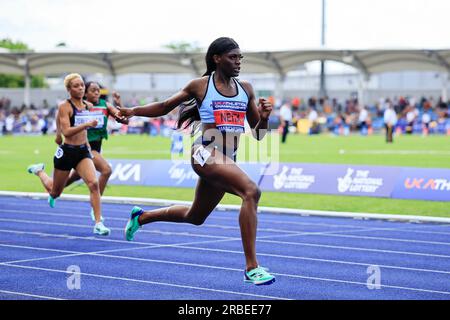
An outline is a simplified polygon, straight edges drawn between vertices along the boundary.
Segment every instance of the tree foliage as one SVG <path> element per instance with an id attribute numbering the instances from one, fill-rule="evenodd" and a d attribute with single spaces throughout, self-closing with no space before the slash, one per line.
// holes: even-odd
<path id="1" fill-rule="evenodd" d="M 0 87 L 9 88 L 21 88 L 25 87 L 25 77 L 21 75 L 0 74 Z M 16 52 L 31 51 L 27 44 L 20 41 L 14 41 L 8 38 L 3 38 L 5 39 L 0 39 L 0 47 L 8 49 L 12 52 Z M 34 75 L 31 79 L 31 88 L 40 88 L 47 87 L 44 76 L 40 75 Z"/>
<path id="2" fill-rule="evenodd" d="M 164 47 L 173 51 L 173 52 L 180 53 L 194 53 L 201 52 L 202 48 L 197 45 L 199 44 L 195 43 L 191 43 L 183 41 L 180 41 L 176 42 L 172 42 L 168 44 L 164 45 Z"/>

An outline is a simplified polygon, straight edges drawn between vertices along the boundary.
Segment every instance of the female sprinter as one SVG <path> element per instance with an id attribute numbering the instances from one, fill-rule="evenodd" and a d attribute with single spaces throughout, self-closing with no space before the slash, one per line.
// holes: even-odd
<path id="1" fill-rule="evenodd" d="M 52 208 L 55 204 L 55 199 L 61 195 L 69 175 L 71 169 L 75 169 L 79 174 L 89 188 L 91 205 L 94 210 L 95 221 L 94 234 L 105 235 L 109 235 L 110 231 L 101 221 L 101 207 L 99 186 L 87 139 L 87 129 L 101 124 L 102 118 L 96 117 L 87 111 L 92 105 L 84 101 L 85 86 L 80 74 L 69 74 L 64 80 L 64 84 L 69 94 L 70 98 L 63 102 L 59 105 L 56 120 L 59 132 L 64 136 L 64 144 L 58 147 L 54 157 L 54 165 L 53 180 L 45 173 L 43 164 L 30 165 L 27 172 L 35 174 L 39 177 L 42 183 L 49 194 L 48 202 Z"/>
<path id="2" fill-rule="evenodd" d="M 111 167 L 101 154 L 102 143 L 103 139 L 107 140 L 108 138 L 107 125 L 108 117 L 111 116 L 117 121 L 123 123 L 128 123 L 128 121 L 118 118 L 118 109 L 116 108 L 106 101 L 100 98 L 100 85 L 96 82 L 89 81 L 85 85 L 85 99 L 94 105 L 88 109 L 92 112 L 98 112 L 102 114 L 104 119 L 103 127 L 99 128 L 89 128 L 87 131 L 88 140 L 91 148 L 95 168 L 100 174 L 99 179 L 98 177 L 100 194 L 102 196 L 112 172 Z M 66 183 L 66 187 L 81 178 L 77 171 L 72 170 Z M 114 101 L 116 105 L 123 106 L 119 94 L 114 92 L 113 95 Z M 62 139 L 61 135 L 57 133 L 56 141 L 57 145 L 62 143 Z M 93 220 L 95 220 L 94 211 L 92 208 L 90 213 Z M 101 217 L 101 221 L 103 221 L 103 217 Z"/>
<path id="3" fill-rule="evenodd" d="M 261 193 L 259 187 L 235 164 L 235 156 L 239 141 L 240 134 L 244 132 L 244 121 L 246 117 L 255 139 L 262 139 L 268 126 L 268 119 L 273 107 L 266 99 L 259 99 L 259 105 L 256 104 L 254 90 L 249 83 L 235 79 L 240 73 L 242 55 L 238 45 L 233 39 L 223 37 L 215 40 L 209 47 L 205 58 L 207 70 L 204 76 L 193 80 L 182 90 L 167 100 L 129 109 L 121 109 L 120 114 L 125 117 L 137 116 L 158 117 L 166 114 L 181 104 L 178 128 L 187 127 L 195 121 L 202 121 L 202 136 L 192 146 L 192 167 L 199 177 L 193 204 L 189 207 L 178 205 L 150 211 L 145 211 L 138 207 L 134 207 L 125 230 L 127 240 L 132 240 L 137 230 L 144 224 L 159 221 L 186 222 L 196 225 L 201 225 L 218 204 L 226 192 L 239 196 L 242 200 L 239 220 L 246 263 L 244 278 L 246 282 L 260 285 L 273 283 L 276 279 L 264 268 L 259 266 L 256 255 L 257 207 Z"/>

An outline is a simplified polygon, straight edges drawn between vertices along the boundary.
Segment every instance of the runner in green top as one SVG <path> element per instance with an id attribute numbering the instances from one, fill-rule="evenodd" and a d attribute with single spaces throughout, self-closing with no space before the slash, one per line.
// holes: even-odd
<path id="1" fill-rule="evenodd" d="M 112 173 L 111 167 L 101 154 L 102 143 L 103 139 L 108 139 L 107 124 L 109 116 L 112 116 L 117 121 L 123 123 L 128 123 L 128 120 L 120 119 L 118 116 L 118 109 L 106 101 L 100 98 L 100 85 L 95 82 L 87 82 L 85 86 L 85 99 L 94 105 L 88 109 L 91 112 L 100 112 L 104 114 L 104 125 L 100 128 L 93 128 L 92 130 L 88 130 L 88 139 L 91 149 L 94 164 L 97 171 L 100 172 L 99 182 L 100 194 L 103 195 L 107 183 Z M 72 170 L 66 183 L 66 187 L 81 178 L 75 170 Z M 123 107 L 119 93 L 114 92 L 113 95 L 114 103 L 119 106 Z M 57 135 L 56 141 L 59 145 L 62 142 L 61 137 Z M 91 209 L 91 217 L 93 213 Z"/>
<path id="2" fill-rule="evenodd" d="M 108 103 L 103 99 L 98 99 L 96 104 L 92 107 L 90 109 L 91 112 L 96 112 L 103 113 L 104 115 L 104 123 L 103 127 L 99 128 L 92 128 L 92 130 L 88 130 L 88 138 L 89 142 L 100 143 L 103 139 L 107 140 L 108 138 L 107 125 L 108 117 L 110 112 L 108 109 Z M 95 88 L 93 90 L 97 91 L 95 84 L 90 86 Z M 91 143 L 91 147 L 94 151 L 95 148 L 94 148 Z M 114 107 L 110 106 L 111 107 L 115 109 Z"/>

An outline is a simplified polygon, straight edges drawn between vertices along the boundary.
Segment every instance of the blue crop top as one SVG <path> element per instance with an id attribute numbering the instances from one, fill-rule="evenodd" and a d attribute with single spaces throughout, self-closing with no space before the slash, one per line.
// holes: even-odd
<path id="1" fill-rule="evenodd" d="M 208 84 L 205 96 L 199 109 L 200 118 L 202 123 L 215 123 L 218 130 L 222 132 L 226 132 L 243 133 L 245 130 L 244 124 L 248 105 L 249 98 L 246 92 L 242 86 L 237 80 L 233 78 L 237 89 L 237 94 L 231 97 L 222 95 L 217 89 L 214 82 L 214 71 L 208 79 Z"/>

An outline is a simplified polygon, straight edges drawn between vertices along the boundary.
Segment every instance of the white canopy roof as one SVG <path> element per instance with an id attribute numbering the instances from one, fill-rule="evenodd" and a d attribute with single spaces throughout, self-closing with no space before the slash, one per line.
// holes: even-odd
<path id="1" fill-rule="evenodd" d="M 87 73 L 99 73 L 116 75 L 131 73 L 192 73 L 199 75 L 205 71 L 204 53 L 183 54 L 163 52 L 79 52 L 57 51 L 55 52 L 32 52 L 16 53 L 0 52 L 0 73 L 23 74 L 27 69 L 30 74 L 58 75 L 70 72 Z M 318 60 L 330 60 L 340 62 L 354 67 L 367 77 L 371 74 L 390 71 L 413 70 L 423 70 L 450 73 L 450 49 L 440 50 L 410 50 L 400 49 L 378 50 L 342 50 L 321 49 L 317 50 L 306 50 L 267 52 L 243 52 L 245 57 L 242 66 L 242 73 L 275 73 L 283 77 L 290 71 L 294 70 L 305 63 Z"/>

